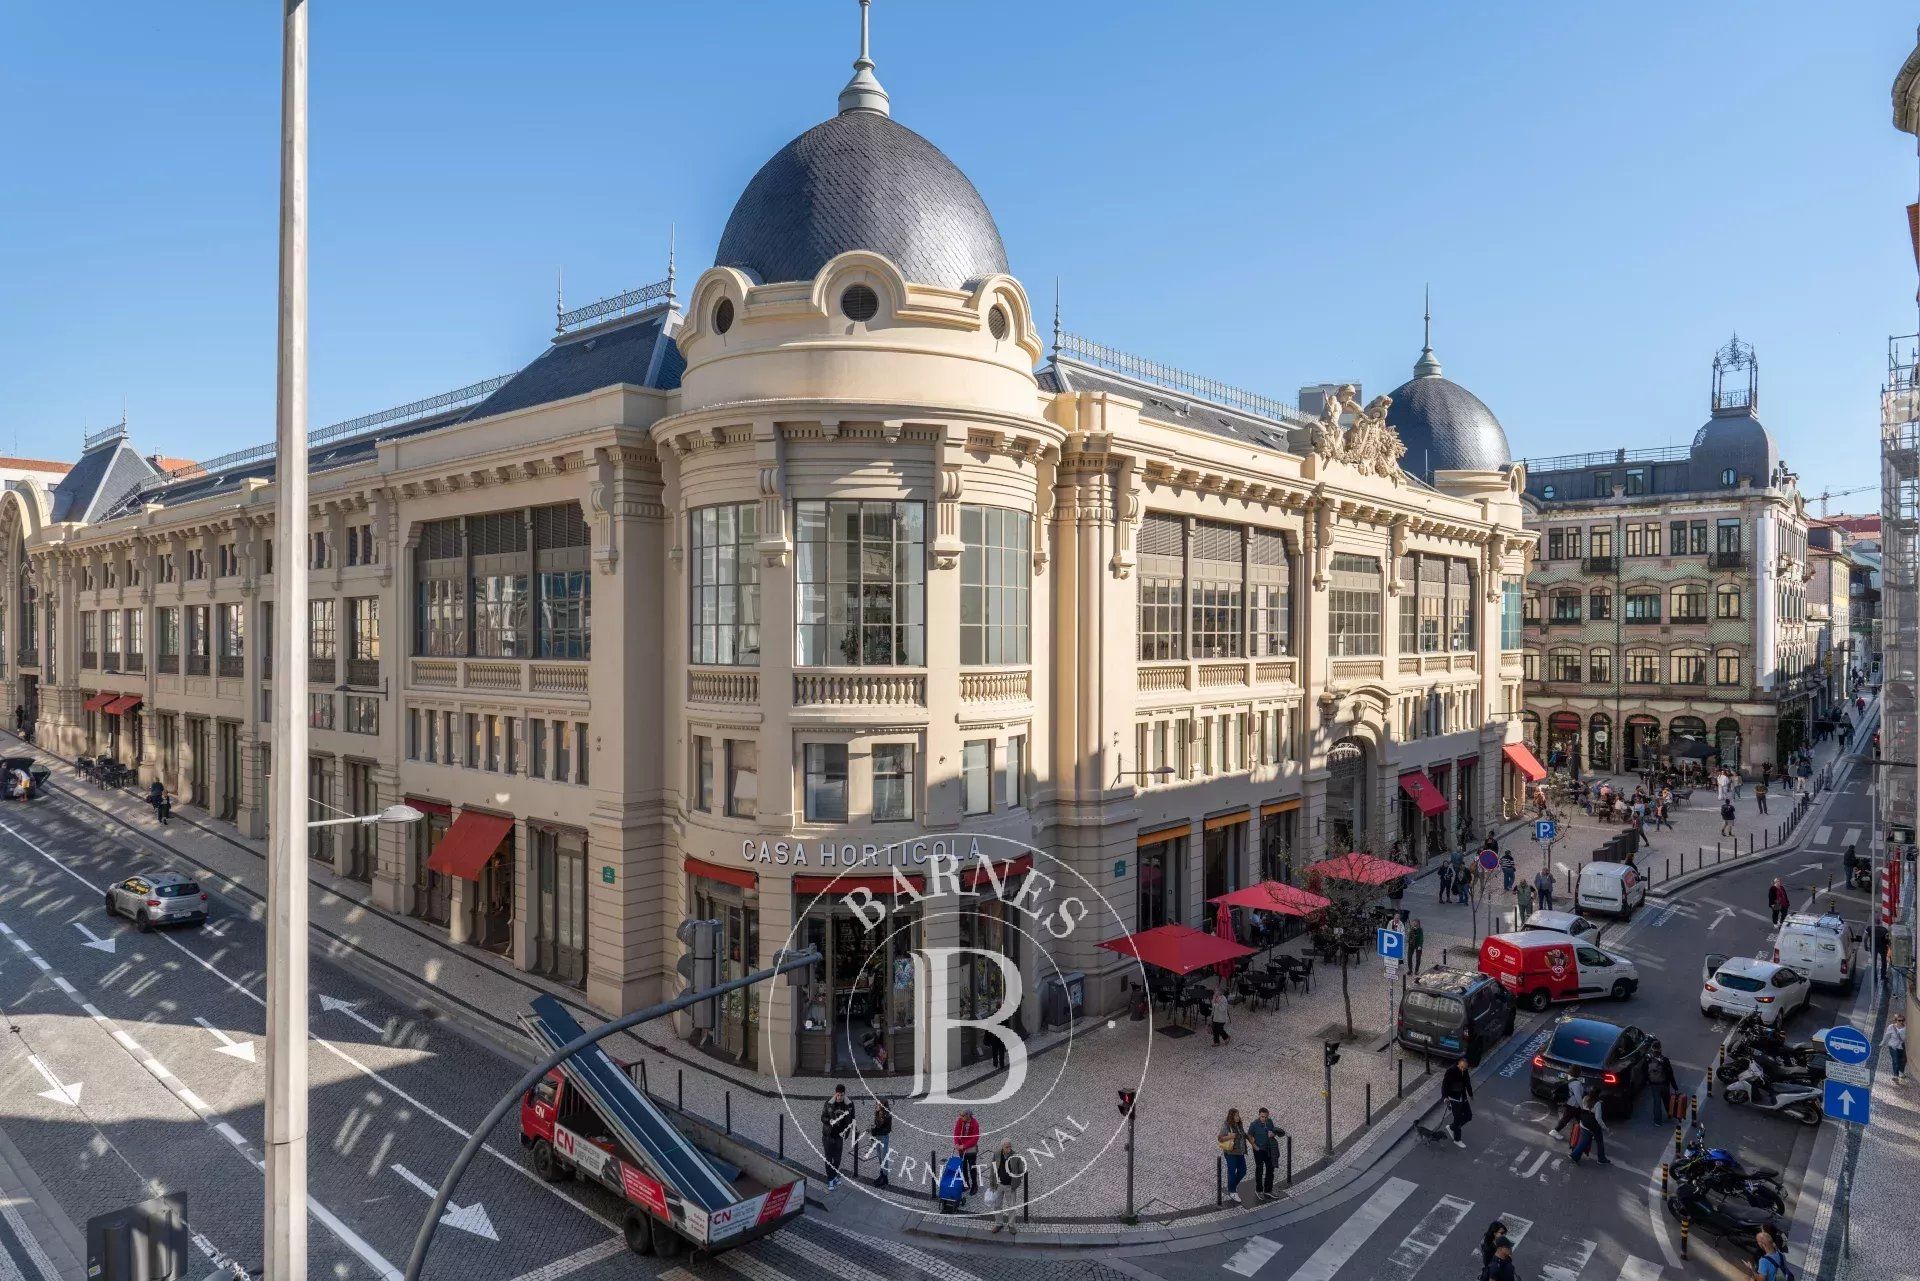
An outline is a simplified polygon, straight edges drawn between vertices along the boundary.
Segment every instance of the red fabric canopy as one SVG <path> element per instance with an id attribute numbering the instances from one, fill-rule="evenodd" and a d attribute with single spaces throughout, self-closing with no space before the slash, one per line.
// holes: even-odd
<path id="1" fill-rule="evenodd" d="M 1448 802 L 1433 782 L 1424 772 L 1414 771 L 1400 775 L 1399 784 L 1402 791 L 1414 801 L 1424 816 L 1431 817 L 1444 812 L 1448 807 Z"/>
<path id="2" fill-rule="evenodd" d="M 1168 924 L 1146 931 L 1103 942 L 1099 946 L 1126 955 L 1134 956 L 1144 963 L 1182 975 L 1253 954 L 1254 949 L 1181 924 Z"/>
<path id="3" fill-rule="evenodd" d="M 1268 881 L 1208 900 L 1216 904 L 1274 912 L 1285 915 L 1304 917 L 1330 906 L 1330 899 L 1282 882 Z"/>
<path id="4" fill-rule="evenodd" d="M 97 711 L 101 709 L 108 703 L 120 696 L 113 692 L 100 692 L 89 698 L 83 705 L 83 711 Z"/>
<path id="5" fill-rule="evenodd" d="M 140 695 L 125 695 L 116 698 L 104 706 L 103 711 L 107 714 L 118 716 L 140 707 L 144 701 Z"/>
<path id="6" fill-rule="evenodd" d="M 1362 852 L 1356 851 L 1329 858 L 1310 865 L 1304 870 L 1308 874 L 1367 885 L 1380 886 L 1409 875 L 1412 869 L 1403 864 Z"/>
<path id="7" fill-rule="evenodd" d="M 1523 743 L 1504 744 L 1503 755 L 1518 768 L 1528 781 L 1535 782 L 1546 777 L 1547 772 L 1529 748 Z"/>
<path id="8" fill-rule="evenodd" d="M 462 810 L 431 854 L 428 861 L 428 870 L 476 882 L 482 871 L 514 824 L 512 817 L 467 810 Z"/>

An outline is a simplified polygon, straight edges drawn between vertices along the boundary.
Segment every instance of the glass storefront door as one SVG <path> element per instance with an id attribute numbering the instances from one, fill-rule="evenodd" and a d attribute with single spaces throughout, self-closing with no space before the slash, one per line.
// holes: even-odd
<path id="1" fill-rule="evenodd" d="M 872 930 L 849 911 L 835 911 L 827 903 L 813 905 L 803 925 L 802 938 L 822 951 L 825 972 L 802 995 L 798 1058 L 803 1072 L 819 1073 L 852 1069 L 864 1072 L 911 1072 L 917 1014 L 913 955 L 921 928 L 917 909 L 897 910 Z"/>
<path id="2" fill-rule="evenodd" d="M 585 976 L 587 875 L 585 834 L 577 831 L 539 827 L 532 829 L 536 861 L 535 931 L 533 969 L 575 986 L 583 985 Z"/>
<path id="3" fill-rule="evenodd" d="M 721 922 L 718 977 L 723 981 L 743 976 L 759 966 L 759 915 L 757 907 L 746 902 L 746 895 L 737 888 L 695 878 L 692 897 L 694 916 Z M 751 1067 L 758 1067 L 761 1030 L 762 991 L 759 987 L 731 992 L 721 1000 L 719 1024 L 714 1033 L 713 1047 L 731 1061 Z M 769 985 L 767 990 L 778 991 L 778 985 Z"/>

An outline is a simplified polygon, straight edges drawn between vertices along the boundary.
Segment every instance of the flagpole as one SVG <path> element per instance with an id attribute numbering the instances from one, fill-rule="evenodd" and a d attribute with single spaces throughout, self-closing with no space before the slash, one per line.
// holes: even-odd
<path id="1" fill-rule="evenodd" d="M 267 909 L 266 1150 L 263 1277 L 268 1281 L 305 1281 L 307 1273 L 308 1005 L 308 892 L 305 863 L 308 733 L 302 700 L 307 686 L 308 630 L 307 324 L 308 320 L 308 8 L 306 0 L 284 0 L 279 266 L 274 593 L 277 619 L 272 691 Z"/>

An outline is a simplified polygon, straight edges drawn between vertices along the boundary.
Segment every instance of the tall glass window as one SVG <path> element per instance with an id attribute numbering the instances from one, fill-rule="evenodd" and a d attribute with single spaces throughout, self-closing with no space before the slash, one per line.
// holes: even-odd
<path id="1" fill-rule="evenodd" d="M 380 655 L 379 597 L 365 597 L 348 599 L 348 625 L 351 650 L 350 660 L 364 662 L 378 662 Z"/>
<path id="2" fill-rule="evenodd" d="M 584 984 L 587 941 L 587 878 L 586 837 L 575 831 L 537 827 L 533 829 L 538 897 L 535 911 L 534 970 L 575 986 Z"/>
<path id="3" fill-rule="evenodd" d="M 876 744 L 872 750 L 872 816 L 875 821 L 898 821 L 913 819 L 914 769 L 914 747 L 909 744 Z"/>
<path id="4" fill-rule="evenodd" d="M 1030 518 L 1024 513 L 1008 508 L 963 505 L 960 510 L 962 546 L 960 643 L 962 664 L 1018 664 L 1029 662 L 1030 592 L 1032 566 Z"/>
<path id="5" fill-rule="evenodd" d="M 1290 565 L 1285 536 L 1281 532 L 1255 528 L 1250 533 L 1248 560 L 1252 648 L 1254 657 L 1269 657 L 1287 654 L 1291 649 Z"/>
<path id="6" fill-rule="evenodd" d="M 726 811 L 729 817 L 752 818 L 757 817 L 757 743 L 751 740 L 730 739 L 726 741 L 727 790 L 726 797 Z"/>
<path id="7" fill-rule="evenodd" d="M 964 743 L 962 765 L 963 813 L 967 815 L 985 814 L 991 810 L 992 740 L 972 740 Z"/>
<path id="8" fill-rule="evenodd" d="M 310 620 L 309 658 L 330 662 L 337 657 L 337 624 L 336 601 L 332 599 L 314 599 L 309 602 Z"/>
<path id="9" fill-rule="evenodd" d="M 1331 653 L 1335 656 L 1378 656 L 1381 652 L 1381 597 L 1380 564 L 1377 558 L 1335 552 L 1332 558 L 1329 609 L 1329 634 Z"/>
<path id="10" fill-rule="evenodd" d="M 1456 558 L 1448 560 L 1447 575 L 1447 618 L 1448 648 L 1454 652 L 1470 652 L 1474 645 L 1474 611 L 1472 601 L 1474 576 L 1470 565 L 1464 560 Z"/>
<path id="11" fill-rule="evenodd" d="M 1502 579 L 1501 644 L 1504 651 L 1521 649 L 1523 632 L 1523 586 L 1520 578 L 1516 576 L 1507 576 Z"/>
<path id="12" fill-rule="evenodd" d="M 918 666 L 924 664 L 924 507 L 919 502 L 837 501 L 796 502 L 796 603 L 798 663 L 803 666 Z"/>
<path id="13" fill-rule="evenodd" d="M 416 554 L 416 652 L 428 656 L 464 656 L 468 651 L 466 627 L 466 588 L 465 543 L 461 520 L 453 519 L 430 522 L 423 526 Z"/>
<path id="14" fill-rule="evenodd" d="M 848 813 L 848 749 L 845 743 L 808 743 L 803 746 L 805 821 L 819 823 L 847 821 Z"/>
<path id="15" fill-rule="evenodd" d="M 697 509 L 690 513 L 690 656 L 693 663 L 757 666 L 759 661 L 760 591 L 758 556 L 755 549 L 758 536 L 758 503 L 744 503 Z"/>
<path id="16" fill-rule="evenodd" d="M 473 652 L 480 657 L 529 657 L 531 608 L 527 560 L 526 521 L 521 512 L 508 512 L 468 518 L 470 565 L 470 589 L 473 617 Z"/>
<path id="17" fill-rule="evenodd" d="M 1244 528 L 1210 521 L 1196 521 L 1192 527 L 1190 599 L 1193 656 L 1200 659 L 1243 658 L 1243 641 L 1245 621 Z"/>
<path id="18" fill-rule="evenodd" d="M 1139 659 L 1145 661 L 1185 659 L 1185 523 L 1182 518 L 1151 512 L 1142 521 L 1137 540 L 1140 578 L 1138 592 Z"/>

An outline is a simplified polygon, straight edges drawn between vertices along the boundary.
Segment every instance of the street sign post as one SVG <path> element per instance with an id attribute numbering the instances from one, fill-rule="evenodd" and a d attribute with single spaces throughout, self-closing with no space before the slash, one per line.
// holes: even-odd
<path id="1" fill-rule="evenodd" d="M 1376 946 L 1378 954 L 1391 963 L 1406 960 L 1406 951 L 1407 935 L 1401 931 L 1382 928 L 1376 931 Z"/>
<path id="2" fill-rule="evenodd" d="M 1863 1125 L 1871 1125 L 1871 1094 L 1869 1090 L 1834 1079 L 1829 1079 L 1824 1083 L 1823 1096 L 1824 1110 L 1827 1116 L 1849 1123 Z"/>
<path id="3" fill-rule="evenodd" d="M 1542 819 L 1535 822 L 1533 836 L 1536 842 L 1551 842 L 1555 837 L 1557 831 L 1555 821 L 1548 819 Z"/>
<path id="4" fill-rule="evenodd" d="M 1828 1029 L 1824 1037 L 1824 1044 L 1827 1056 L 1841 1064 L 1866 1064 L 1871 1057 L 1872 1048 L 1868 1038 L 1853 1027 L 1844 1024 Z"/>
<path id="5" fill-rule="evenodd" d="M 1488 871 L 1494 871 L 1499 865 L 1498 857 L 1491 849 L 1483 849 L 1478 856 L 1478 862 L 1482 869 Z"/>
<path id="6" fill-rule="evenodd" d="M 1830 1061 L 1827 1066 L 1826 1080 L 1839 1082 L 1843 1084 L 1863 1089 L 1870 1088 L 1870 1070 L 1866 1064 L 1854 1064 L 1835 1061 Z"/>

